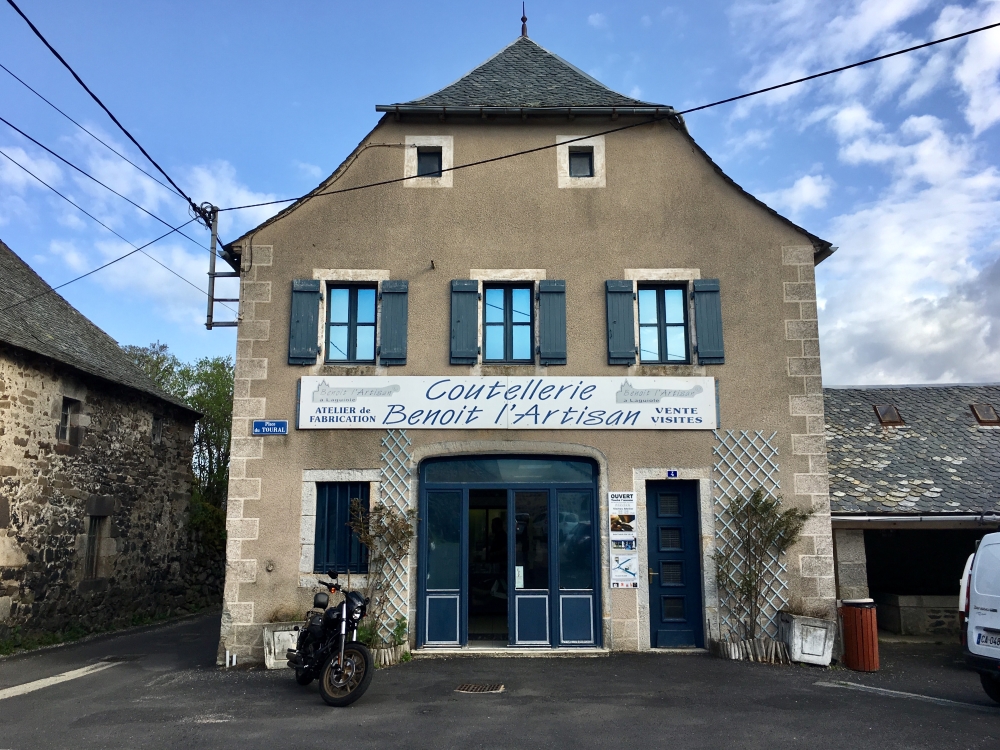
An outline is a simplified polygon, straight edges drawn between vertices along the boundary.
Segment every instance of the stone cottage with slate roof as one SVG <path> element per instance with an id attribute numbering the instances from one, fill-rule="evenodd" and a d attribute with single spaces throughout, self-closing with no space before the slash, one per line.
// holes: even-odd
<path id="1" fill-rule="evenodd" d="M 158 387 L 124 355 L 118 344 L 60 297 L 8 247 L 0 241 L 0 598 L 0 640 L 17 627 L 29 630 L 63 630 L 72 626 L 90 629 L 130 623 L 132 616 L 162 612 L 184 603 L 183 590 L 176 590 L 187 536 L 185 522 L 191 487 L 192 436 L 198 413 Z"/>
<path id="2" fill-rule="evenodd" d="M 524 35 L 454 83 L 426 97 L 376 107 L 383 117 L 336 171 L 307 196 L 225 247 L 225 256 L 241 276 L 221 661 L 228 650 L 244 662 L 264 659 L 264 626 L 306 609 L 326 571 L 368 576 L 368 562 L 345 523 L 352 499 L 413 513 L 415 538 L 408 560 L 389 571 L 386 629 L 405 617 L 410 647 L 440 651 L 535 649 L 586 652 L 696 646 L 736 628 L 739 615 L 717 585 L 714 553 L 725 542 L 730 498 L 758 487 L 812 513 L 799 543 L 772 566 L 780 573 L 766 597 L 768 618 L 788 601 L 832 613 L 835 599 L 814 268 L 835 249 L 739 189 L 700 149 L 673 108 L 617 94 Z"/>
<path id="3" fill-rule="evenodd" d="M 957 628 L 958 585 L 966 558 L 974 551 L 977 540 L 1000 526 L 1000 385 L 935 385 L 824 389 L 831 499 L 839 598 L 875 597 L 880 627 L 905 634 L 947 633 Z"/>

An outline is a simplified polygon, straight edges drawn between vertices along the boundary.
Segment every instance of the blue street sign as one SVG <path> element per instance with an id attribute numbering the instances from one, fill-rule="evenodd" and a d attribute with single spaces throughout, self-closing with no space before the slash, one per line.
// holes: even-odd
<path id="1" fill-rule="evenodd" d="M 667 474 L 669 479 L 670 478 L 677 478 L 678 474 L 678 470 L 668 470 Z"/>
<path id="2" fill-rule="evenodd" d="M 256 436 L 263 435 L 288 435 L 288 420 L 254 420 L 252 427 L 252 435 Z"/>

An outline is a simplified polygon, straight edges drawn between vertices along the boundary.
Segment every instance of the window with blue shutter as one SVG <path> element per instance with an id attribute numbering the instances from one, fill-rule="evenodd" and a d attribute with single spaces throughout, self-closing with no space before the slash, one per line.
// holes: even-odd
<path id="1" fill-rule="evenodd" d="M 694 311 L 697 345 L 698 363 L 703 365 L 714 364 L 724 364 L 723 326 L 721 308 L 720 284 L 718 279 L 698 279 L 693 281 L 694 289 Z"/>
<path id="2" fill-rule="evenodd" d="M 451 319 L 450 342 L 450 363 L 454 365 L 466 364 L 471 365 L 477 363 L 479 354 L 478 335 L 478 304 L 479 300 L 478 281 L 474 279 L 451 280 Z"/>
<path id="3" fill-rule="evenodd" d="M 405 365 L 407 353 L 408 299 L 408 282 L 404 280 L 386 280 L 381 284 L 381 313 L 380 364 L 384 366 Z"/>
<path id="4" fill-rule="evenodd" d="M 533 363 L 535 358 L 533 328 L 534 308 L 533 285 L 498 284 L 484 286 L 483 313 L 483 361 L 499 363 Z"/>
<path id="5" fill-rule="evenodd" d="M 340 573 L 368 573 L 368 553 L 349 526 L 351 501 L 355 499 L 359 500 L 365 512 L 369 509 L 369 483 L 330 482 L 317 484 L 316 522 L 313 571 L 317 573 L 326 573 L 330 568 Z"/>
<path id="6" fill-rule="evenodd" d="M 320 296 L 320 281 L 315 279 L 302 279 L 292 281 L 292 292 L 290 321 L 288 364 L 305 365 L 314 364 L 319 353 L 318 338 L 318 323 Z"/>
<path id="7" fill-rule="evenodd" d="M 633 285 L 632 280 L 607 280 L 606 287 L 608 353 L 608 363 L 612 365 L 633 365 L 636 360 L 636 353 L 633 304 L 634 300 Z"/>
<path id="8" fill-rule="evenodd" d="M 638 286 L 639 348 L 639 361 L 644 364 L 685 364 L 689 362 L 688 349 L 687 313 L 688 305 L 686 285 L 640 284 Z"/>
<path id="9" fill-rule="evenodd" d="M 541 365 L 565 365 L 567 361 L 566 318 L 566 280 L 541 280 L 538 287 L 539 299 L 539 357 Z"/>

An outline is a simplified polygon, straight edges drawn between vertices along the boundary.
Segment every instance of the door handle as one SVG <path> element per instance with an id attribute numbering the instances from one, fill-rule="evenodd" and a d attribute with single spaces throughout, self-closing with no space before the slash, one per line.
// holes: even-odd
<path id="1" fill-rule="evenodd" d="M 652 568 L 648 568 L 648 581 L 650 585 L 653 583 L 653 578 L 658 575 Z"/>

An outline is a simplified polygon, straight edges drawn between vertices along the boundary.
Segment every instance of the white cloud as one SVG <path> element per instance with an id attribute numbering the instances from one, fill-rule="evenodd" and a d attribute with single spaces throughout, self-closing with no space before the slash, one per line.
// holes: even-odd
<path id="1" fill-rule="evenodd" d="M 86 256 L 76 247 L 75 243 L 61 240 L 51 240 L 49 247 L 49 252 L 61 264 L 65 265 L 75 272 L 79 272 L 88 268 L 91 264 Z"/>
<path id="2" fill-rule="evenodd" d="M 7 189 L 21 194 L 28 188 L 34 187 L 43 191 L 48 190 L 24 170 L 28 170 L 50 185 L 56 186 L 61 182 L 62 171 L 55 161 L 43 155 L 39 156 L 33 156 L 27 153 L 23 148 L 6 145 L 0 147 L 10 158 L 0 157 L 0 184 Z M 25 168 L 23 169 L 10 161 L 12 159 Z"/>
<path id="3" fill-rule="evenodd" d="M 631 87 L 629 91 L 629 96 L 635 99 L 641 99 L 642 95 L 642 88 L 636 85 Z"/>
<path id="4" fill-rule="evenodd" d="M 297 170 L 306 177 L 313 180 L 321 180 L 325 175 L 324 170 L 319 166 L 295 160 L 293 163 Z"/>
<path id="5" fill-rule="evenodd" d="M 825 206 L 834 184 L 832 179 L 823 175 L 805 175 L 796 180 L 789 188 L 771 192 L 763 193 L 758 196 L 761 200 L 773 208 L 786 210 L 794 216 L 806 208 L 821 208 Z"/>
<path id="6" fill-rule="evenodd" d="M 650 27 L 652 24 L 652 19 L 647 15 L 643 15 L 640 20 L 641 24 L 645 27 Z"/>
<path id="7" fill-rule="evenodd" d="M 827 383 L 890 383 L 1000 380 L 1000 308 L 989 282 L 1000 275 L 996 244 L 983 247 L 983 237 L 992 238 L 1000 227 L 1000 173 L 995 167 L 979 165 L 971 148 L 960 139 L 945 135 L 937 118 L 923 117 L 906 119 L 898 132 L 870 142 L 865 135 L 844 146 L 844 158 L 887 166 L 895 179 L 873 203 L 835 218 L 828 232 L 842 248 L 820 267 L 821 295 L 827 303 L 821 317 L 824 377 Z"/>
<path id="8" fill-rule="evenodd" d="M 977 135 L 1000 120 L 1000 85 L 997 80 L 1000 69 L 1000 40 L 995 29 L 968 37 L 963 43 L 953 75 L 954 79 L 968 98 L 965 113 L 966 119 Z M 945 36 L 1000 21 L 1000 0 L 983 0 L 972 7 L 964 8 L 952 4 L 943 9 L 934 28 L 935 34 Z"/>
<path id="9" fill-rule="evenodd" d="M 201 165 L 188 170 L 186 183 L 191 186 L 189 194 L 199 196 L 199 200 L 211 202 L 215 205 L 223 208 L 261 203 L 274 200 L 280 196 L 269 193 L 256 192 L 239 181 L 234 167 L 226 161 L 219 160 L 207 165 Z M 225 211 L 220 214 L 219 231 L 227 240 L 234 239 L 233 232 L 242 231 L 262 222 L 289 204 L 283 204 L 252 208 L 239 211 Z"/>
<path id="10" fill-rule="evenodd" d="M 607 19 L 605 15 L 601 13 L 593 13 L 588 16 L 587 21 L 590 26 L 597 29 L 602 29 L 607 27 Z"/>

